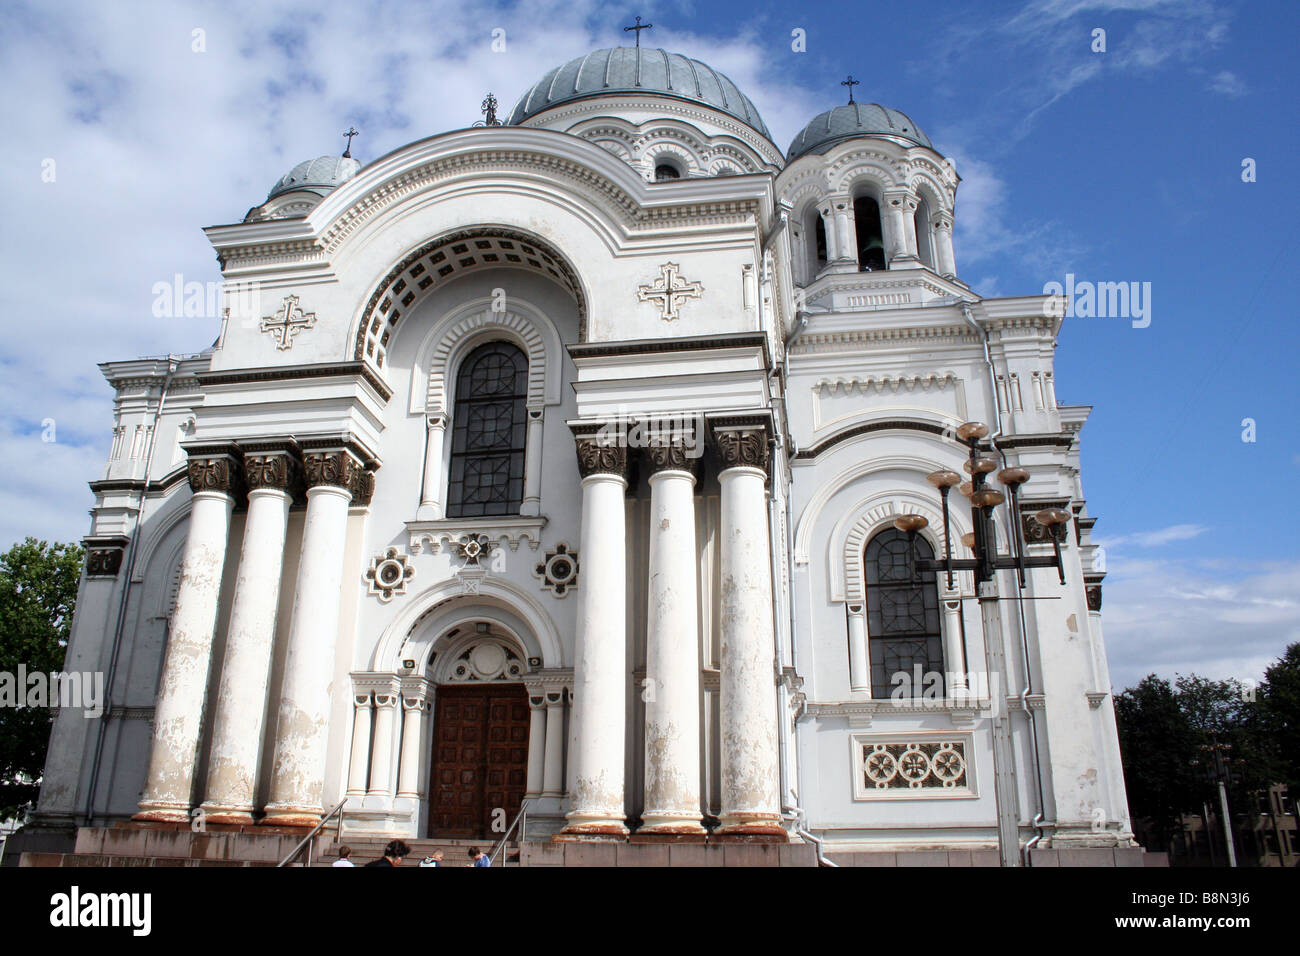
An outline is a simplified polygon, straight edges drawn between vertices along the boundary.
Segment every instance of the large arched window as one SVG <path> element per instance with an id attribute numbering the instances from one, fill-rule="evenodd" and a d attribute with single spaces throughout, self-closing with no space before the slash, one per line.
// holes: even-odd
<path id="1" fill-rule="evenodd" d="M 888 527 L 874 536 L 866 546 L 864 566 L 866 588 L 867 624 L 873 698 L 888 698 L 897 694 L 901 685 L 903 696 L 920 697 L 926 690 L 946 696 L 937 583 L 935 572 L 921 572 L 914 578 L 909 572 L 907 534 Z M 928 542 L 918 536 L 915 547 L 917 559 L 933 559 L 934 553 Z M 895 675 L 907 675 L 901 682 Z"/>
<path id="2" fill-rule="evenodd" d="M 446 516 L 450 518 L 518 514 L 523 500 L 527 422 L 526 404 L 528 380 L 527 357 L 517 346 L 497 340 L 475 348 L 463 361 L 458 374 L 453 409 L 453 428 Z"/>

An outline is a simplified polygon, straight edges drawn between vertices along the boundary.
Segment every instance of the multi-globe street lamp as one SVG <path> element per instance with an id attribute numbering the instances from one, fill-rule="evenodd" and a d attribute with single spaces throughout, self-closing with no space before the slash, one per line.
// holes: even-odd
<path id="1" fill-rule="evenodd" d="M 967 422 L 957 427 L 956 437 L 968 447 L 968 459 L 962 467 L 972 476 L 963 484 L 960 474 L 943 468 L 928 475 L 926 480 L 940 492 L 944 527 L 944 558 L 924 559 L 915 556 L 915 536 L 930 523 L 920 514 L 904 514 L 895 519 L 894 526 L 907 535 L 910 576 L 915 580 L 920 572 L 944 572 L 951 590 L 954 571 L 973 571 L 980 605 L 990 691 L 996 697 L 1006 685 L 1007 670 L 996 576 L 997 571 L 1015 570 L 1019 590 L 1026 587 L 1025 569 L 1039 567 L 1056 567 L 1061 585 L 1066 584 L 1060 544 L 1070 512 L 1061 508 L 1042 508 L 1034 517 L 1047 530 L 1053 544 L 1053 556 L 1025 555 L 1020 526 L 1018 492 L 1030 475 L 1023 467 L 1000 467 L 998 459 L 982 452 L 979 442 L 990 434 L 987 426 L 979 422 Z M 1011 867 L 1021 865 L 1013 744 L 1005 700 L 991 700 L 994 777 L 1001 865 Z M 970 558 L 953 558 L 950 536 L 949 494 L 955 486 L 970 500 L 973 531 L 962 537 L 974 556 Z M 1010 554 L 998 554 L 993 524 L 997 507 L 1010 502 L 1009 533 Z M 987 484 L 987 476 L 996 471 L 1005 493 Z"/>

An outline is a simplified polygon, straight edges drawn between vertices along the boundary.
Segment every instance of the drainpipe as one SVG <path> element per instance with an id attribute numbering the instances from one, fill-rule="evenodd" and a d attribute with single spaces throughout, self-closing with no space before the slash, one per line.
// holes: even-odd
<path id="1" fill-rule="evenodd" d="M 1033 689 L 1029 646 L 1025 621 L 1025 608 L 1022 590 L 1017 586 L 1018 621 L 1022 647 L 1024 671 L 1024 686 L 1016 696 L 1026 716 L 1030 733 L 1037 794 L 1037 811 L 1031 824 L 1036 834 L 1022 847 L 1022 858 L 1025 866 L 1032 866 L 1030 852 L 1044 837 L 1045 804 L 1038 736 L 1035 715 L 1028 705 L 1028 697 Z M 970 300 L 962 299 L 959 304 L 963 318 L 981 337 L 996 427 L 995 431 L 988 439 L 991 447 L 1000 457 L 1003 468 L 1009 467 L 1005 451 L 998 446 L 997 441 L 1003 434 L 1003 425 L 999 405 L 995 370 L 991 354 L 989 333 L 972 317 Z M 1019 544 L 1019 514 L 1011 514 L 1008 527 L 1008 541 L 1014 540 Z"/>
<path id="2" fill-rule="evenodd" d="M 88 825 L 93 823 L 95 816 L 94 804 L 97 791 L 102 753 L 108 720 L 113 713 L 112 694 L 123 634 L 126 610 L 131 586 L 131 578 L 136 560 L 146 496 L 158 435 L 159 427 L 171 381 L 180 364 L 180 357 L 168 354 L 168 367 L 154 416 L 149 445 L 145 459 L 144 476 L 137 500 L 137 514 L 130 538 L 122 580 L 122 590 L 116 616 L 109 667 L 105 683 L 108 697 L 107 706 L 99 721 L 92 772 L 86 806 L 86 816 Z"/>

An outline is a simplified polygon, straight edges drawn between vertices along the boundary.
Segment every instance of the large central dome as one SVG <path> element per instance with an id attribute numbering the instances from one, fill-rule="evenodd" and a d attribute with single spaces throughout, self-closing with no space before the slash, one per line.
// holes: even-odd
<path id="1" fill-rule="evenodd" d="M 650 92 L 705 104 L 737 118 L 770 140 L 771 136 L 754 105 L 729 78 L 700 61 L 660 49 L 632 47 L 619 47 L 594 51 L 550 71 L 520 98 L 507 122 L 513 126 L 557 104 L 612 94 Z"/>

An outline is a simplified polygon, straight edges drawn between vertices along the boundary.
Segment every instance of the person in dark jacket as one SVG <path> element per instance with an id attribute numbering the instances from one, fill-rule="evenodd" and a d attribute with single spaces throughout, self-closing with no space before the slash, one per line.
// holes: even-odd
<path id="1" fill-rule="evenodd" d="M 394 867 L 400 865 L 402 861 L 410 852 L 409 846 L 401 840 L 393 840 L 387 844 L 382 857 L 364 865 L 368 867 Z"/>

